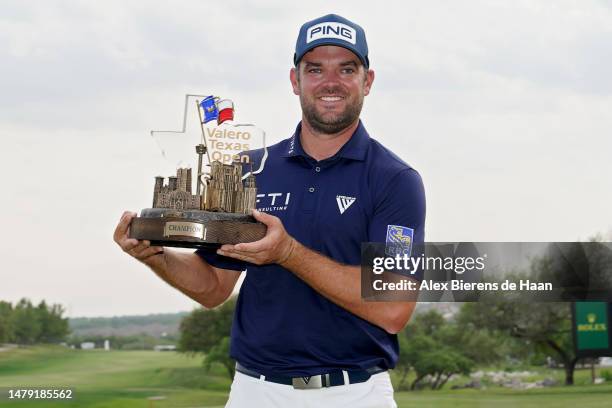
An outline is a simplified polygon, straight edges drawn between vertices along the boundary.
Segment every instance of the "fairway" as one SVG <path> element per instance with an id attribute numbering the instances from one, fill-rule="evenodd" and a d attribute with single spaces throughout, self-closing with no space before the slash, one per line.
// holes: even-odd
<path id="1" fill-rule="evenodd" d="M 0 388 L 17 387 L 72 388 L 75 394 L 73 401 L 0 401 L 0 407 L 152 407 L 222 407 L 226 401 L 230 383 L 222 366 L 216 366 L 208 373 L 201 367 L 201 357 L 192 357 L 172 352 L 134 351 L 71 350 L 63 347 L 33 347 L 12 350 L 0 353 Z M 526 391 L 514 391 L 496 387 L 483 390 L 400 392 L 395 394 L 399 407 L 538 407 L 608 407 L 612 405 L 612 384 L 595 386 L 557 387 Z M 147 398 L 158 396 L 165 399 L 151 401 Z"/>
<path id="2" fill-rule="evenodd" d="M 80 350 L 72 350 L 60 347 L 35 347 L 0 353 L 0 388 L 21 387 L 70 388 L 74 389 L 75 397 L 72 402 L 64 401 L 50 402 L 0 401 L 1 407 L 44 407 L 149 407 L 150 402 L 147 398 L 153 396 L 163 396 L 167 399 L 153 402 L 154 407 L 222 406 L 226 402 L 230 382 L 222 368 L 217 366 L 207 374 L 201 366 L 201 358 L 194 358 L 174 352 Z"/>

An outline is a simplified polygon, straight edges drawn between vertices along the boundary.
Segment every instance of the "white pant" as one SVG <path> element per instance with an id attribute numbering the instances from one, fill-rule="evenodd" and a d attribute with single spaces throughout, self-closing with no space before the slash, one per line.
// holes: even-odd
<path id="1" fill-rule="evenodd" d="M 316 389 L 295 389 L 291 386 L 270 382 L 245 375 L 239 372 L 235 374 L 226 408 L 243 408 L 250 407 L 263 408 L 280 407 L 284 408 L 337 407 L 364 408 L 397 408 L 393 395 L 393 390 L 388 371 L 373 375 L 367 382 Z"/>

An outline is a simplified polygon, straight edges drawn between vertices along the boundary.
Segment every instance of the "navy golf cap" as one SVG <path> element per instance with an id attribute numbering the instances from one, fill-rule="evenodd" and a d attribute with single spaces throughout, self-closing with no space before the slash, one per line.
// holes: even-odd
<path id="1" fill-rule="evenodd" d="M 304 55 L 307 52 L 318 46 L 325 45 L 333 45 L 342 47 L 348 49 L 358 56 L 366 69 L 369 68 L 368 49 L 364 30 L 361 26 L 345 18 L 335 14 L 329 14 L 305 23 L 301 27 L 296 44 L 294 58 L 294 64 L 297 65 Z"/>

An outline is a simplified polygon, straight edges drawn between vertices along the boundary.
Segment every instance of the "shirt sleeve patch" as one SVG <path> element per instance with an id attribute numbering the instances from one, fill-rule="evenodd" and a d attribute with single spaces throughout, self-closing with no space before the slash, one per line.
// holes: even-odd
<path id="1" fill-rule="evenodd" d="M 404 254 L 411 257 L 412 243 L 414 235 L 414 229 L 407 227 L 395 225 L 388 225 L 387 229 L 385 253 L 390 256 L 394 256 L 398 255 L 403 256 Z"/>

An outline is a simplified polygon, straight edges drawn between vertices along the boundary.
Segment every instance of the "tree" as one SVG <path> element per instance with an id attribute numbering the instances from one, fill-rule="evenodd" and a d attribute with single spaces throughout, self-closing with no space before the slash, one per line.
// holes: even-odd
<path id="1" fill-rule="evenodd" d="M 202 308 L 197 309 L 193 311 L 181 321 L 180 327 L 179 350 L 188 353 L 202 353 L 210 355 L 205 358 L 204 363 L 208 368 L 212 362 L 221 362 L 226 368 L 232 379 L 234 372 L 234 363 L 229 357 L 229 339 L 235 306 L 235 298 L 231 298 L 220 306 L 209 310 Z"/>
<path id="2" fill-rule="evenodd" d="M 441 389 L 451 376 L 455 374 L 469 374 L 474 364 L 473 361 L 462 355 L 458 352 L 447 346 L 440 345 L 434 349 L 424 353 L 419 357 L 415 363 L 416 378 L 411 385 L 411 389 L 415 389 L 418 383 L 427 376 L 431 376 L 430 385 L 431 389 L 436 390 Z"/>
<path id="3" fill-rule="evenodd" d="M 230 337 L 225 337 L 219 341 L 219 343 L 212 347 L 207 354 L 204 359 L 204 366 L 207 371 L 211 368 L 212 364 L 216 362 L 222 364 L 226 369 L 228 373 L 229 377 L 233 379 L 235 372 L 235 364 L 234 360 L 230 357 L 229 353 L 230 349 Z"/>
<path id="4" fill-rule="evenodd" d="M 530 344 L 556 355 L 563 364 L 565 369 L 565 385 L 572 385 L 574 370 L 577 360 L 573 350 L 573 342 L 571 334 L 571 311 L 569 303 L 532 303 L 512 302 L 501 299 L 496 301 L 492 300 L 486 302 L 472 303 L 465 303 L 461 310 L 459 318 L 464 324 L 468 324 L 474 327 L 485 327 L 505 333 L 515 338 L 523 341 L 526 345 Z"/>
<path id="5" fill-rule="evenodd" d="M 206 353 L 213 347 L 219 343 L 221 339 L 230 335 L 231 327 L 235 305 L 235 299 L 231 298 L 220 306 L 213 309 L 209 309 L 199 308 L 193 311 L 181 321 L 180 326 L 179 350 L 186 352 L 201 352 Z"/>
<path id="6" fill-rule="evenodd" d="M 49 308 L 43 299 L 36 308 L 37 317 L 41 327 L 40 334 L 37 341 L 43 343 L 57 343 L 64 340 L 69 333 L 69 328 L 68 319 L 62 317 L 64 310 L 61 305 L 55 304 L 50 307 Z"/>
<path id="7" fill-rule="evenodd" d="M 454 349 L 477 364 L 487 365 L 498 361 L 508 354 L 506 342 L 507 343 L 510 336 L 482 327 L 477 327 L 465 325 L 458 321 L 454 321 L 453 323 L 442 326 L 435 336 L 442 344 L 447 345 Z"/>
<path id="8" fill-rule="evenodd" d="M 413 391 L 428 377 L 430 387 L 435 390 L 441 389 L 453 374 L 469 374 L 474 364 L 474 360 L 467 354 L 464 340 L 466 333 L 461 332 L 461 327 L 454 321 L 447 322 L 435 309 L 417 315 L 414 320 L 399 336 L 400 346 L 400 356 L 396 366 L 400 374 L 400 381 L 397 388 L 403 388 L 408 374 L 412 368 L 416 372 L 416 377 L 410 387 Z"/>
<path id="9" fill-rule="evenodd" d="M 12 304 L 8 302 L 0 301 L 0 343 L 11 342 L 14 336 L 12 316 L 13 310 Z"/>
<path id="10" fill-rule="evenodd" d="M 14 307 L 8 302 L 0 301 L 0 343 L 8 341 L 13 341 L 20 344 L 51 343 L 56 343 L 65 340 L 69 332 L 69 328 L 68 319 L 63 317 L 64 310 L 61 305 L 55 304 L 49 307 L 43 299 L 35 308 L 30 300 L 23 298 Z"/>
<path id="11" fill-rule="evenodd" d="M 485 327 L 505 333 L 533 347 L 535 351 L 555 355 L 557 360 L 563 363 L 565 371 L 565 385 L 574 384 L 574 370 L 578 359 L 575 354 L 571 329 L 571 302 L 585 299 L 608 298 L 612 292 L 612 252 L 606 245 L 593 241 L 587 243 L 559 243 L 551 246 L 545 255 L 533 259 L 530 265 L 529 275 L 525 271 L 513 274 L 509 280 L 529 279 L 539 282 L 555 282 L 555 286 L 561 289 L 560 297 L 567 302 L 532 303 L 527 299 L 515 301 L 508 297 L 485 296 L 480 303 L 466 305 L 461 311 L 460 319 L 477 327 Z"/>
<path id="12" fill-rule="evenodd" d="M 17 343 L 22 344 L 32 344 L 36 343 L 41 333 L 41 325 L 38 318 L 38 314 L 29 300 L 25 299 L 21 299 L 14 308 L 13 313 L 13 318 L 14 338 Z"/>
<path id="13" fill-rule="evenodd" d="M 485 327 L 509 335 L 540 352 L 545 352 L 556 356 L 558 361 L 563 363 L 565 371 L 565 385 L 573 385 L 574 370 L 578 359 L 575 355 L 571 330 L 571 302 L 534 303 L 527 299 L 514 300 L 510 297 L 484 294 L 479 303 L 471 303 L 463 305 L 459 318 L 460 322 L 469 327 Z M 509 280 L 529 279 L 539 282 L 554 282 L 561 290 L 560 298 L 567 301 L 600 298 L 606 299 L 612 292 L 612 251 L 606 246 L 594 239 L 587 243 L 562 243 L 551 245 L 546 254 L 531 261 L 529 274 L 524 271 L 508 276 Z"/>
<path id="14" fill-rule="evenodd" d="M 433 349 L 438 345 L 436 343 L 432 338 L 421 333 L 413 333 L 403 333 L 398 336 L 400 350 L 400 354 L 395 368 L 398 372 L 400 376 L 399 382 L 397 386 L 398 390 L 405 389 L 406 387 L 406 380 L 411 369 L 417 365 L 423 353 Z"/>

